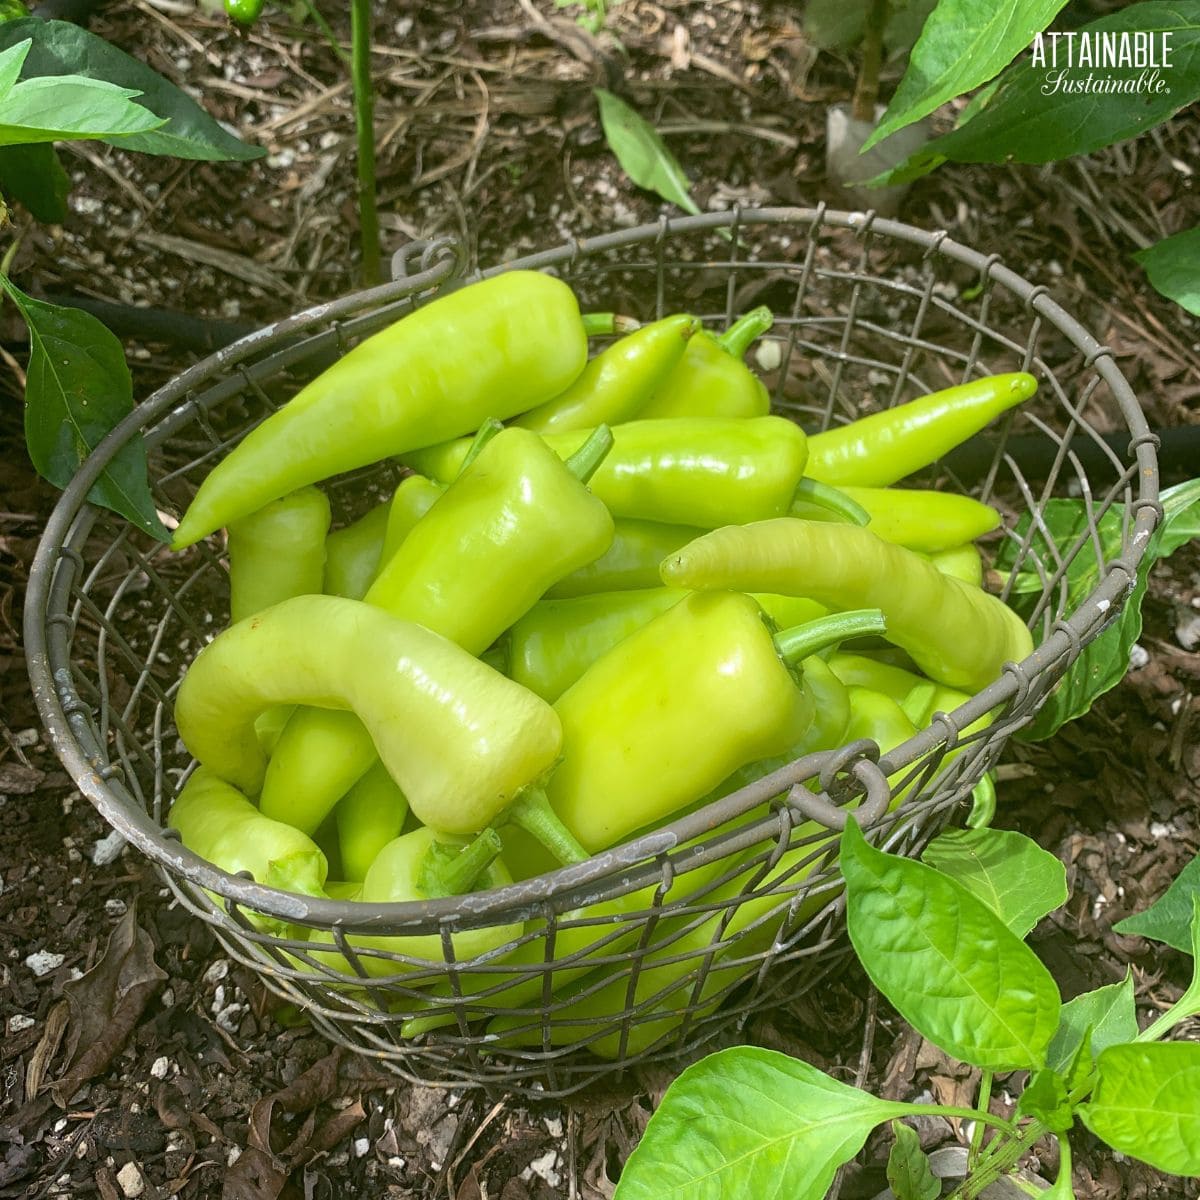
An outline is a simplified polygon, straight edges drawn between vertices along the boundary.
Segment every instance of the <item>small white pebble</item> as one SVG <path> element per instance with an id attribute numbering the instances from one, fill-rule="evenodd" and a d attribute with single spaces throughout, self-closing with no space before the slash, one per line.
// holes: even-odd
<path id="1" fill-rule="evenodd" d="M 165 1056 L 159 1056 L 153 1063 L 150 1069 L 150 1073 L 153 1078 L 161 1080 L 166 1078 L 170 1069 L 170 1060 Z"/>
<path id="2" fill-rule="evenodd" d="M 145 1189 L 145 1183 L 140 1170 L 135 1163 L 130 1162 L 125 1164 L 117 1174 L 117 1181 L 124 1195 L 131 1199 L 142 1195 Z"/>
<path id="3" fill-rule="evenodd" d="M 95 866 L 110 866 L 119 856 L 126 843 L 125 839 L 119 831 L 113 830 L 109 835 L 93 844 L 91 852 L 91 860 Z"/>
<path id="4" fill-rule="evenodd" d="M 396 1156 L 391 1156 L 386 1160 L 388 1166 L 395 1170 L 401 1170 L 406 1166 L 406 1161 L 404 1158 Z"/>
<path id="5" fill-rule="evenodd" d="M 1129 659 L 1130 669 L 1135 671 L 1143 668 L 1150 662 L 1150 655 L 1141 645 L 1135 643 L 1130 650 Z"/>
<path id="6" fill-rule="evenodd" d="M 561 1118 L 547 1118 L 545 1122 L 546 1128 L 549 1134 L 556 1139 L 563 1137 L 563 1126 Z"/>
<path id="7" fill-rule="evenodd" d="M 1170 824 L 1159 822 L 1152 822 L 1150 826 L 1150 832 L 1153 837 L 1160 840 L 1170 836 L 1176 832 L 1175 828 Z"/>
<path id="8" fill-rule="evenodd" d="M 118 918 L 126 914 L 127 908 L 126 902 L 118 898 L 111 898 L 105 902 L 104 908 L 107 915 L 111 917 Z"/>
<path id="9" fill-rule="evenodd" d="M 23 1031 L 34 1026 L 35 1022 L 34 1018 L 28 1016 L 23 1014 L 15 1014 L 9 1018 L 8 1025 L 8 1032 L 11 1034 Z"/>
<path id="10" fill-rule="evenodd" d="M 56 1134 L 61 1134 L 67 1127 L 68 1121 L 64 1118 L 54 1123 L 53 1132 Z"/>
<path id="11" fill-rule="evenodd" d="M 26 957 L 25 964 L 36 976 L 41 977 L 60 967 L 65 960 L 65 955 L 44 951 L 38 951 Z"/>
<path id="12" fill-rule="evenodd" d="M 353 1154 L 355 1158 L 362 1158 L 367 1154 L 370 1148 L 370 1140 L 366 1137 L 355 1139 L 352 1145 Z"/>
<path id="13" fill-rule="evenodd" d="M 214 984 L 225 978 L 228 974 L 230 967 L 229 961 L 225 959 L 218 959 L 210 965 L 204 973 L 203 980 L 206 984 Z"/>
<path id="14" fill-rule="evenodd" d="M 175 1002 L 175 995 L 173 989 L 168 987 L 164 989 L 160 995 L 160 1002 L 163 1007 L 172 1007 Z"/>
<path id="15" fill-rule="evenodd" d="M 759 342 L 755 347 L 754 355 L 756 363 L 761 370 L 768 371 L 777 369 L 782 361 L 782 345 L 778 339 L 766 339 Z"/>
<path id="16" fill-rule="evenodd" d="M 242 1152 L 240 1147 L 234 1145 L 229 1147 L 226 1156 L 227 1166 L 232 1167 L 241 1156 Z"/>
<path id="17" fill-rule="evenodd" d="M 552 1188 L 557 1188 L 561 1180 L 559 1173 L 553 1169 L 558 1159 L 558 1151 L 550 1150 L 544 1155 L 532 1161 L 526 1171 L 522 1173 L 522 1178 L 527 1178 L 527 1173 L 535 1174 L 541 1178 Z"/>

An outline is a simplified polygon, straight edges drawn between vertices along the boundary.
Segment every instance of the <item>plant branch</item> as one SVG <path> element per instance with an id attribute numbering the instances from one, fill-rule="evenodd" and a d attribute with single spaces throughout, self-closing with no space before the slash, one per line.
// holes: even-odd
<path id="1" fill-rule="evenodd" d="M 351 43 L 353 91 L 356 121 L 358 201 L 363 284 L 369 287 L 381 281 L 378 217 L 376 203 L 376 186 L 372 88 L 370 58 L 371 42 L 371 0 L 351 0 Z"/>
<path id="2" fill-rule="evenodd" d="M 863 42 L 863 59 L 852 102 L 852 117 L 859 121 L 873 123 L 878 92 L 879 75 L 882 58 L 882 36 L 888 13 L 888 0 L 873 0 L 868 13 Z"/>

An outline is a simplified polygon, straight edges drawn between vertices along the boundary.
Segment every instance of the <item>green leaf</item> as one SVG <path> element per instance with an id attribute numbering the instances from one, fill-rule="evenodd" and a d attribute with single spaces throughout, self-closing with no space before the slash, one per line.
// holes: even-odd
<path id="1" fill-rule="evenodd" d="M 681 166 L 653 127 L 617 96 L 603 88 L 593 88 L 599 103 L 601 120 L 607 142 L 625 172 L 636 185 L 651 191 L 689 213 L 698 214 L 700 210 L 690 196 L 688 180 Z"/>
<path id="2" fill-rule="evenodd" d="M 118 144 L 127 136 L 159 127 L 165 123 L 131 99 L 141 93 L 98 81 L 74 76 L 23 80 L 11 88 L 0 103 L 0 145 L 52 142 L 59 140 L 103 140 Z"/>
<path id="3" fill-rule="evenodd" d="M 4 99 L 9 94 L 19 78 L 25 59 L 32 44 L 31 38 L 11 46 L 0 52 L 0 100 Z"/>
<path id="4" fill-rule="evenodd" d="M 838 1167 L 856 1154 L 875 1125 L 911 1110 L 911 1106 L 882 1100 L 834 1080 L 808 1064 L 777 1052 L 751 1047 L 734 1047 L 711 1055 L 685 1070 L 670 1086 L 622 1172 L 613 1200 L 706 1200 L 710 1198 L 786 1196 L 790 1200 L 823 1200 Z"/>
<path id="5" fill-rule="evenodd" d="M 1164 1172 L 1179 1175 L 1200 1175 L 1200 1044 L 1185 1042 L 1109 1046 L 1097 1059 L 1097 1083 L 1090 1102 L 1079 1109 L 1080 1115 L 1090 1130 L 1116 1150 L 1146 1162 Z"/>
<path id="6" fill-rule="evenodd" d="M 132 409 L 132 383 L 121 345 L 108 329 L 88 313 L 39 301 L 26 295 L 1 273 L 0 286 L 14 302 L 29 327 L 31 345 L 25 399 L 25 430 L 28 450 L 36 470 L 54 485 L 64 488 L 93 447 Z M 171 538 L 159 519 L 149 490 L 146 453 L 140 436 L 130 440 L 114 458 L 89 492 L 89 500 L 118 512 L 162 542 Z"/>
<path id="7" fill-rule="evenodd" d="M 33 44 L 24 68 L 26 78 L 74 75 L 107 82 L 140 92 L 138 104 L 169 123 L 162 127 L 121 138 L 121 148 L 187 159 L 216 161 L 225 160 L 248 161 L 265 155 L 265 148 L 249 146 L 225 130 L 191 98 L 152 69 L 90 32 L 67 22 L 29 18 L 0 25 L 0 50 L 32 37 Z"/>
<path id="8" fill-rule="evenodd" d="M 1200 14 L 1194 0 L 1146 0 L 1124 7 L 1083 27 L 1080 32 L 1170 33 L 1170 66 L 1159 72 L 1152 86 L 1163 83 L 1163 91 L 1131 93 L 1127 91 L 1096 92 L 1064 90 L 1087 86 L 1088 76 L 1094 74 L 1133 86 L 1143 72 L 1137 68 L 1105 68 L 1094 72 L 1088 67 L 1045 69 L 1023 58 L 1006 71 L 991 102 L 965 125 L 929 143 L 883 179 L 892 184 L 912 181 L 945 161 L 1042 163 L 1090 152 L 1138 135 L 1200 99 Z"/>
<path id="9" fill-rule="evenodd" d="M 941 1195 L 941 1184 L 932 1172 L 916 1131 L 901 1121 L 894 1120 L 891 1126 L 895 1139 L 890 1151 L 886 1171 L 888 1182 L 897 1200 L 937 1200 Z"/>
<path id="10" fill-rule="evenodd" d="M 940 105 L 991 80 L 1031 43 L 1034 35 L 1046 29 L 1067 0 L 1017 0 L 999 5 L 987 0 L 941 0 L 928 18 L 910 56 L 909 65 L 880 124 L 862 148 L 866 150 L 890 134 L 926 116 Z"/>
<path id="11" fill-rule="evenodd" d="M 66 220 L 68 213 L 66 201 L 70 186 L 70 179 L 60 162 L 53 146 L 46 142 L 26 145 L 0 147 L 0 193 L 23 204 L 35 219 L 44 223 L 60 223 Z"/>
<path id="12" fill-rule="evenodd" d="M 1058 1072 L 1047 1068 L 1033 1072 L 1019 1099 L 1015 1114 L 1040 1120 L 1048 1129 L 1056 1133 L 1066 1133 L 1074 1123 L 1073 1109 L 1069 1099 L 1066 1081 Z"/>
<path id="13" fill-rule="evenodd" d="M 1200 316 L 1200 226 L 1161 241 L 1133 255 L 1134 260 L 1145 268 L 1151 284 L 1163 295 L 1173 300 L 1190 313 Z"/>
<path id="14" fill-rule="evenodd" d="M 1143 936 L 1166 944 L 1189 955 L 1193 952 L 1191 936 L 1194 902 L 1200 899 L 1200 854 L 1187 864 L 1161 897 L 1150 908 L 1122 920 L 1114 926 L 1116 932 L 1126 935 Z"/>
<path id="15" fill-rule="evenodd" d="M 1088 711 L 1096 699 L 1116 685 L 1127 674 L 1130 652 L 1142 630 L 1141 606 L 1152 565 L 1188 541 L 1200 536 L 1200 478 L 1164 490 L 1160 497 L 1165 515 L 1152 537 L 1137 573 L 1135 585 L 1116 620 L 1089 643 L 1045 702 L 1031 726 L 1016 735 L 1024 740 L 1042 740 L 1053 735 L 1062 725 Z M 1123 509 L 1111 508 L 1096 523 L 1098 550 L 1088 535 L 1087 511 L 1083 500 L 1048 500 L 1030 547 L 1047 567 L 1062 559 L 1081 538 L 1084 544 L 1067 569 L 1066 611 L 1072 611 L 1099 583 L 1101 562 L 1110 561 L 1122 551 Z M 1036 572 L 1030 570 L 1016 575 L 1010 602 L 1016 610 L 1026 616 L 1043 589 Z M 1006 542 L 997 555 L 997 566 L 1002 570 L 1011 567 L 1017 542 Z M 1017 524 L 1016 536 L 1023 541 L 1034 518 L 1026 512 Z"/>
<path id="16" fill-rule="evenodd" d="M 1089 1042 L 1088 1062 L 1109 1046 L 1134 1040 L 1138 1034 L 1132 973 L 1127 970 L 1125 978 L 1120 982 L 1095 989 L 1076 997 L 1063 1005 L 1058 1026 L 1047 1053 L 1047 1065 L 1057 1071 L 1067 1073 L 1086 1037 Z"/>
<path id="17" fill-rule="evenodd" d="M 806 39 L 821 50 L 846 50 L 857 44 L 863 36 L 871 0 L 809 0 L 804 7 L 802 21 Z"/>
<path id="18" fill-rule="evenodd" d="M 1044 850 L 1028 837 L 1014 831 L 981 828 L 948 831 L 931 841 L 921 856 L 925 863 L 955 880 L 987 905 L 1019 937 L 1023 937 L 1046 915 L 1066 902 L 1068 894 L 1065 869 L 1057 857 Z"/>
<path id="19" fill-rule="evenodd" d="M 995 1070 L 1040 1067 L 1058 1021 L 1060 1002 L 1053 978 L 1029 948 L 982 902 L 957 883 L 924 864 L 876 850 L 867 843 L 851 817 L 841 840 L 842 865 L 847 887 L 847 924 L 852 944 L 871 980 L 909 1023 L 928 1040 L 967 1063 Z"/>

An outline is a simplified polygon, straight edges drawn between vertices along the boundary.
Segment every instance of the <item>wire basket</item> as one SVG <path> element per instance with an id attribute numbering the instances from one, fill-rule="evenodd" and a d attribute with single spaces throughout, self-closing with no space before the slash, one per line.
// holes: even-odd
<path id="1" fill-rule="evenodd" d="M 1039 377 L 1040 399 L 1006 418 L 971 489 L 944 468 L 929 477 L 1001 506 L 1012 567 L 1037 571 L 1043 586 L 1030 620 L 1039 649 L 965 704 L 882 757 L 871 741 L 808 757 L 665 828 L 555 873 L 462 898 L 375 906 L 296 897 L 217 870 L 184 848 L 162 820 L 191 761 L 172 729 L 172 700 L 187 662 L 228 619 L 227 573 L 217 538 L 175 555 L 85 500 L 101 469 L 128 440 L 144 435 L 159 508 L 180 512 L 209 468 L 254 425 L 355 341 L 480 273 L 466 275 L 459 247 L 449 239 L 411 247 L 394 262 L 396 281 L 268 326 L 185 371 L 142 404 L 91 456 L 53 511 L 29 578 L 25 640 L 33 690 L 53 745 L 82 792 L 120 833 L 157 864 L 178 902 L 210 925 L 222 946 L 329 1037 L 418 1082 L 564 1095 L 605 1073 L 710 1044 L 779 996 L 792 999 L 838 970 L 845 951 L 835 840 L 849 806 L 879 845 L 913 854 L 946 825 L 1082 649 L 1119 612 L 1158 516 L 1156 444 L 1113 357 L 1039 287 L 941 233 L 825 208 L 738 210 L 658 223 L 577 241 L 492 269 L 548 269 L 571 283 L 585 308 L 621 310 L 645 320 L 686 309 L 717 329 L 756 303 L 774 310 L 773 405 L 813 430 L 981 375 L 1026 369 Z M 327 484 L 337 519 L 351 520 L 392 489 L 402 473 L 388 462 Z M 1059 557 L 1032 535 L 1048 502 L 1071 494 L 1085 500 L 1086 524 L 1071 551 Z M 1067 569 L 1078 558 L 1096 567 L 1099 583 L 1081 602 L 1073 597 Z M 442 948 L 436 964 L 379 938 L 419 936 Z M 1098 536 L 1098 523 L 1110 511 L 1121 516 L 1119 549 Z M 1101 436 L 1100 424 L 1128 428 L 1129 450 L 1118 454 Z M 1044 448 L 1037 472 L 1011 452 L 1018 440 Z M 1035 518 L 1023 536 L 1012 528 L 1022 512 Z M 324 951 L 305 939 L 308 930 L 324 931 Z M 1101 466 L 1084 470 L 1083 447 Z"/>

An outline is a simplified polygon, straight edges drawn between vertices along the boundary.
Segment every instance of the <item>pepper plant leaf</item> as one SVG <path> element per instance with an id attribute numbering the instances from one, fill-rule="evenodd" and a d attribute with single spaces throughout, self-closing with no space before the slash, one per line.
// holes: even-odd
<path id="1" fill-rule="evenodd" d="M 1135 585 L 1115 620 L 1087 645 L 1040 709 L 1032 725 L 1016 734 L 1022 739 L 1036 741 L 1051 737 L 1063 724 L 1087 712 L 1097 698 L 1115 686 L 1127 673 L 1130 653 L 1142 630 L 1141 606 L 1152 565 L 1192 539 L 1200 537 L 1200 478 L 1164 490 L 1160 497 L 1165 517 L 1153 534 L 1137 573 Z M 1048 568 L 1082 545 L 1067 568 L 1063 611 L 1071 611 L 1098 585 L 1102 565 L 1120 554 L 1124 531 L 1123 510 L 1115 506 L 1095 520 L 1096 537 L 1089 537 L 1088 509 L 1082 500 L 1052 499 L 1045 504 L 1030 548 Z M 1025 616 L 1044 589 L 1040 576 L 1031 568 L 1025 567 L 1012 580 L 1011 605 Z M 1013 565 L 1016 547 L 1024 540 L 1034 519 L 1027 512 L 1016 525 L 1015 540 L 1004 543 L 997 556 L 997 567 L 1004 571 Z"/>
<path id="2" fill-rule="evenodd" d="M 30 331 L 30 350 L 25 399 L 25 434 L 30 456 L 37 471 L 54 485 L 64 488 L 87 455 L 132 408 L 132 382 L 120 343 L 103 324 L 86 312 L 50 304 L 28 297 L 1 273 L 0 286 L 19 310 Z M 170 535 L 160 522 L 149 490 L 146 451 L 139 436 L 127 442 L 89 491 L 89 500 L 116 511 L 159 540 L 169 543 Z"/>
<path id="3" fill-rule="evenodd" d="M 894 184 L 911 181 L 946 161 L 1042 163 L 1088 153 L 1140 134 L 1200 99 L 1200 7 L 1192 0 L 1145 0 L 1125 6 L 1081 28 L 1077 33 L 1119 33 L 1170 34 L 1170 60 L 1144 92 L 1132 91 L 1144 69 L 1132 66 L 1102 69 L 1102 77 L 1111 78 L 1126 90 L 1086 91 L 1093 67 L 1041 66 L 1023 58 L 1002 74 L 996 94 L 968 123 L 926 145 L 887 175 L 874 182 Z M 988 7 L 1007 14 L 1009 5 Z"/>
<path id="4" fill-rule="evenodd" d="M 1134 1040 L 1138 1033 L 1132 973 L 1128 971 L 1121 982 L 1094 989 L 1063 1004 L 1058 1025 L 1047 1054 L 1047 1065 L 1053 1069 L 1064 1073 L 1068 1071 L 1085 1039 L 1089 1042 L 1089 1061 L 1109 1046 Z"/>
<path id="5" fill-rule="evenodd" d="M 52 80 L 43 78 L 20 81 L 0 101 L 0 145 L 16 145 L 64 140 L 102 140 L 120 145 L 124 137 L 162 126 L 164 122 L 133 101 L 139 92 L 81 77 L 63 76 Z"/>
<path id="6" fill-rule="evenodd" d="M 1097 1059 L 1097 1082 L 1090 1101 L 1078 1110 L 1088 1128 L 1115 1149 L 1143 1161 L 1170 1175 L 1200 1175 L 1200 1044 L 1192 1042 L 1130 1043 L 1108 1047 Z"/>
<path id="7" fill-rule="evenodd" d="M 1133 255 L 1134 260 L 1144 267 L 1151 283 L 1161 294 L 1173 300 L 1190 313 L 1200 316 L 1200 226 L 1160 241 Z"/>
<path id="8" fill-rule="evenodd" d="M 1062 1006 L 1052 977 L 1035 955 L 988 906 L 956 882 L 925 864 L 877 850 L 868 844 L 851 817 L 841 839 L 841 860 L 847 887 L 847 925 L 852 945 L 873 983 L 912 1026 L 928 1040 L 967 1063 L 996 1070 L 1041 1067 Z"/>
<path id="9" fill-rule="evenodd" d="M 224 129 L 183 91 L 156 72 L 98 36 L 68 22 L 29 18 L 0 24 L 0 51 L 28 39 L 33 41 L 23 68 L 24 78 L 76 76 L 102 81 L 140 93 L 135 103 L 159 119 L 152 128 L 122 136 L 118 143 L 124 149 L 196 160 L 252 160 L 266 154 L 265 148 L 250 146 Z"/>
<path id="10" fill-rule="evenodd" d="M 653 126 L 622 100 L 611 92 L 599 87 L 594 89 L 599 105 L 602 126 L 608 145 L 633 183 L 653 192 L 691 214 L 698 214 L 700 210 L 691 197 L 689 181 L 681 166 Z"/>
<path id="11" fill-rule="evenodd" d="M 1044 850 L 1028 837 L 1015 831 L 981 828 L 947 831 L 930 842 L 921 856 L 925 863 L 958 882 L 995 912 L 1015 935 L 1022 938 L 1045 916 L 1066 902 L 1068 894 L 1065 869 L 1057 857 Z"/>
<path id="12" fill-rule="evenodd" d="M 805 1062 L 774 1051 L 751 1047 L 734 1047 L 711 1055 L 685 1070 L 668 1088 L 642 1139 L 627 1161 L 613 1200 L 697 1200 L 719 1196 L 786 1196 L 791 1200 L 823 1200 L 839 1166 L 855 1156 L 877 1124 L 913 1110 L 911 1105 L 883 1100 L 835 1080 Z"/>
<path id="13" fill-rule="evenodd" d="M 942 104 L 991 80 L 1029 45 L 1034 35 L 1046 29 L 1067 0 L 1016 0 L 1000 5 L 984 0 L 941 0 L 928 18 L 912 50 L 907 69 L 882 120 L 863 147 L 864 151 L 898 130 L 927 116 Z"/>
<path id="14" fill-rule="evenodd" d="M 1073 1109 L 1069 1099 L 1067 1081 L 1057 1072 L 1047 1067 L 1032 1073 L 1018 1100 L 1016 1114 L 1038 1120 L 1053 1132 L 1063 1133 L 1069 1130 L 1074 1122 Z"/>
<path id="15" fill-rule="evenodd" d="M 1143 936 L 1166 944 L 1187 954 L 1193 953 L 1192 932 L 1194 903 L 1200 899 L 1200 854 L 1189 862 L 1172 882 L 1165 893 L 1150 908 L 1122 920 L 1114 926 L 1116 932 L 1126 935 Z"/>
<path id="16" fill-rule="evenodd" d="M 927 1157 L 921 1147 L 919 1136 L 912 1127 L 894 1119 L 891 1126 L 895 1140 L 890 1150 L 886 1170 L 888 1182 L 897 1200 L 938 1200 L 942 1191 L 940 1182 L 933 1174 Z"/>
<path id="17" fill-rule="evenodd" d="M 0 194 L 23 204 L 37 221 L 44 223 L 60 223 L 67 219 L 68 212 L 66 200 L 70 187 L 70 179 L 58 158 L 53 146 L 48 143 L 30 143 L 22 145 L 0 146 Z"/>

